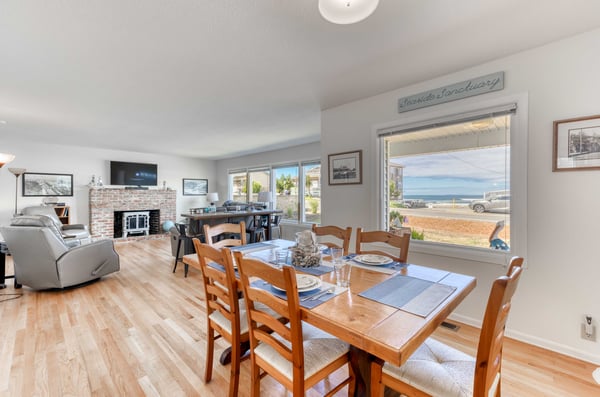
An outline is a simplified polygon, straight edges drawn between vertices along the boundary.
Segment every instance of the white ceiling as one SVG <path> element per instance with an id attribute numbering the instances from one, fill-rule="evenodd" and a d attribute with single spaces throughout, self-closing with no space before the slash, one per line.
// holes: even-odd
<path id="1" fill-rule="evenodd" d="M 217 159 L 320 140 L 320 110 L 442 75 L 599 27 L 600 0 L 382 0 L 374 15 L 355 25 L 334 25 L 319 17 L 316 0 L 0 0 L 0 121 L 0 137 L 15 137 L 37 141 Z"/>

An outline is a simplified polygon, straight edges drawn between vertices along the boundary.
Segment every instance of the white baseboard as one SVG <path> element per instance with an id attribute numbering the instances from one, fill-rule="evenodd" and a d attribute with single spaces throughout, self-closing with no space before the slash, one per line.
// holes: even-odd
<path id="1" fill-rule="evenodd" d="M 507 329 L 505 333 L 507 337 L 529 344 L 571 357 L 598 365 L 600 365 L 600 355 L 577 349 L 558 343 L 520 332 L 508 329 Z M 479 328 L 481 327 L 481 321 L 468 317 L 457 314 L 451 314 L 448 319 Z"/>

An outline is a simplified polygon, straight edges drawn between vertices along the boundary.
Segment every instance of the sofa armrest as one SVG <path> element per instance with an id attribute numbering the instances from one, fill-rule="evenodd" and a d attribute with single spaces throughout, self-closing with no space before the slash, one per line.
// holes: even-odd
<path id="1" fill-rule="evenodd" d="M 64 225 L 62 226 L 62 230 L 83 229 L 87 230 L 87 225 L 81 224 L 67 224 L 69 225 Z"/>

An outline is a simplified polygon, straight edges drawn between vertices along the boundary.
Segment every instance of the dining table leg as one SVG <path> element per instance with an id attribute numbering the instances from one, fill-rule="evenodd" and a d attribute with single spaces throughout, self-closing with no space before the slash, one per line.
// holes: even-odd
<path id="1" fill-rule="evenodd" d="M 371 365 L 372 361 L 380 359 L 365 351 L 354 346 L 350 346 L 350 364 L 354 373 L 356 386 L 355 389 L 354 397 L 367 397 L 371 396 L 370 388 L 371 370 Z M 384 397 L 400 397 L 399 393 L 387 387 L 385 389 Z"/>
<path id="2" fill-rule="evenodd" d="M 231 363 L 231 358 L 232 350 L 231 346 L 228 346 L 222 353 L 219 359 L 220 364 L 225 365 L 227 365 Z M 240 347 L 241 357 L 243 357 L 249 352 L 250 348 L 250 344 L 249 340 L 244 342 L 240 343 Z"/>

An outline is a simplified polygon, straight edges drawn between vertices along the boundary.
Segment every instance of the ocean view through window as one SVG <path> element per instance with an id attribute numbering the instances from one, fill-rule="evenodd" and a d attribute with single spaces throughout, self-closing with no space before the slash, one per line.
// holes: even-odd
<path id="1" fill-rule="evenodd" d="M 445 244 L 470 248 L 502 250 L 510 253 L 511 229 L 511 111 L 505 111 L 498 114 L 483 114 L 479 116 L 410 130 L 388 133 L 382 136 L 384 159 L 383 163 L 384 200 L 383 204 L 385 229 L 393 232 L 401 227 L 411 227 L 413 240 L 420 240 L 426 243 Z"/>

